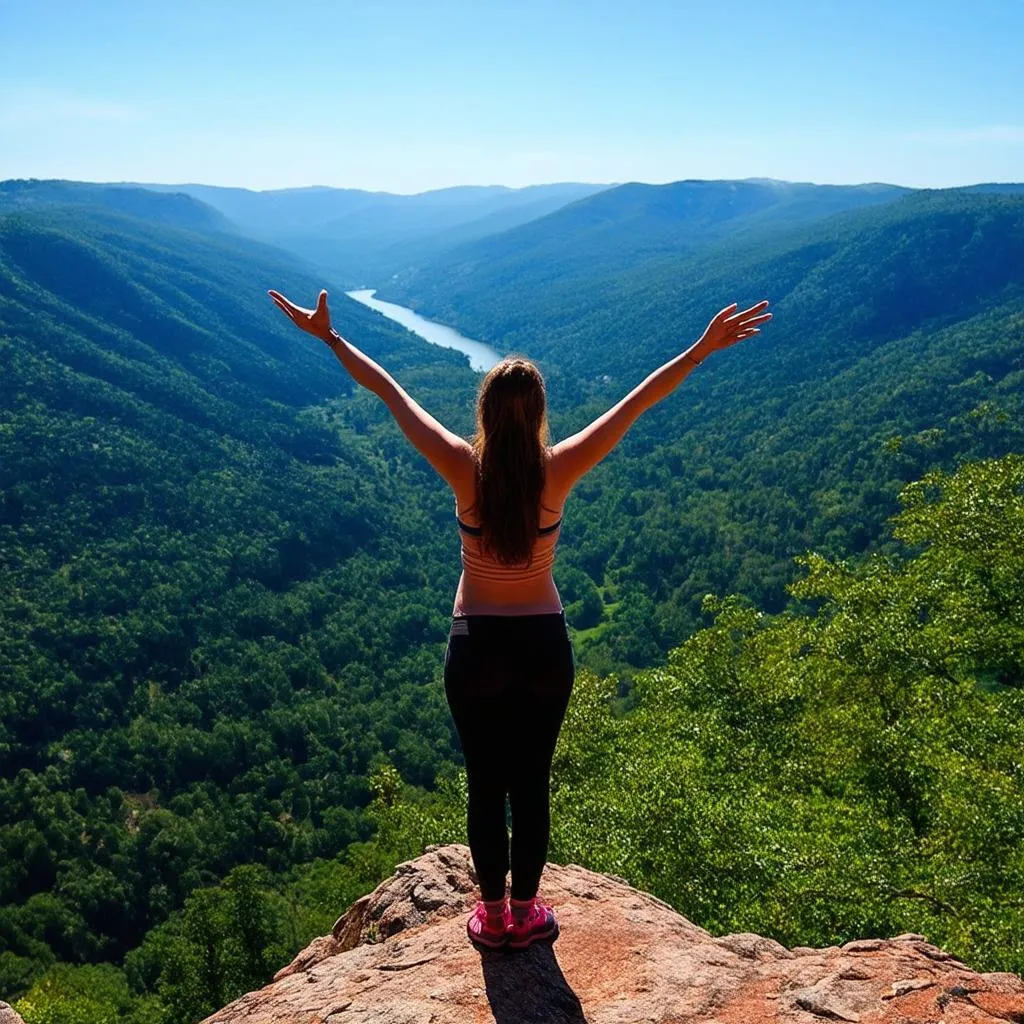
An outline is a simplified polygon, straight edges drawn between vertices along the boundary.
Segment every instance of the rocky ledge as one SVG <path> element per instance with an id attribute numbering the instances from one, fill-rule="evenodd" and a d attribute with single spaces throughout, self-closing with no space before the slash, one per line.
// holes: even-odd
<path id="1" fill-rule="evenodd" d="M 633 1024 L 682 1024 L 686 1022 L 819 1024 L 823 1021 L 1024 1024 L 1024 981 L 1011 973 L 977 973 L 918 934 L 861 939 L 830 948 L 787 947 L 747 932 L 716 937 L 685 919 L 663 902 L 615 877 L 594 873 L 576 865 L 546 865 L 541 896 L 556 908 L 563 932 L 555 944 L 537 944 L 522 952 L 479 951 L 467 941 L 464 921 L 476 902 L 476 880 L 466 845 L 430 847 L 422 857 L 399 865 L 394 875 L 354 904 L 337 922 L 332 935 L 317 939 L 263 989 L 245 995 L 209 1018 L 204 1024 L 470 1024 L 495 1021 L 501 1024 Z"/>

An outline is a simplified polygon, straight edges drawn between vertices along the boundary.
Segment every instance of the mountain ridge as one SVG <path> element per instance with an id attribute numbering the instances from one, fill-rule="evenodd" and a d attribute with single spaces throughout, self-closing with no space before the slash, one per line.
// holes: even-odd
<path id="1" fill-rule="evenodd" d="M 834 520 L 828 553 L 862 552 L 882 536 L 884 515 L 894 511 L 899 483 L 929 468 L 927 449 L 913 445 L 894 460 L 886 447 L 893 435 L 935 431 L 934 457 L 948 467 L 955 457 L 999 455 L 1019 445 L 1015 373 L 1024 341 L 1024 202 L 1020 195 L 916 192 L 866 210 L 854 210 L 761 239 L 723 240 L 683 256 L 665 255 L 618 271 L 592 266 L 558 279 L 558 268 L 537 266 L 526 286 L 489 259 L 463 278 L 438 275 L 420 310 L 504 351 L 524 352 L 543 366 L 552 407 L 573 410 L 558 420 L 559 433 L 577 431 L 698 337 L 711 314 L 731 299 L 743 305 L 768 297 L 776 317 L 760 336 L 713 356 L 672 396 L 652 409 L 578 488 L 586 503 L 567 518 L 563 562 L 587 575 L 568 596 L 573 603 L 588 592 L 593 612 L 581 620 L 588 660 L 615 649 L 628 653 L 601 663 L 604 671 L 625 671 L 623 663 L 664 646 L 664 638 L 688 634 L 700 620 L 699 594 L 709 587 L 732 590 L 736 578 L 725 562 L 757 561 L 758 569 L 744 572 L 744 591 L 761 607 L 784 607 L 787 552 L 824 544 L 824 535 L 804 532 L 826 506 Z M 637 511 L 638 520 L 627 537 L 608 526 L 622 507 Z M 985 409 L 1002 410 L 990 429 L 972 434 L 970 425 Z M 656 595 L 645 616 L 628 611 Z M 721 514 L 730 526 L 708 527 Z M 840 423 L 833 417 L 840 407 L 850 412 Z"/>
<path id="2" fill-rule="evenodd" d="M 237 233 L 237 227 L 211 206 L 183 192 L 157 193 L 141 187 L 120 187 L 61 179 L 7 179 L 0 182 L 0 215 L 61 206 L 76 206 L 106 209 L 113 213 L 136 218 L 150 223 L 194 231 L 209 232 Z"/>
<path id="3" fill-rule="evenodd" d="M 770 181 L 686 179 L 661 185 L 629 182 L 580 199 L 525 224 L 454 248 L 436 257 L 432 263 L 406 273 L 385 286 L 398 294 L 418 298 L 417 283 L 425 277 L 428 289 L 442 291 L 446 277 L 460 281 L 478 265 L 488 266 L 494 279 L 505 287 L 527 276 L 539 260 L 544 260 L 544 280 L 564 279 L 565 275 L 623 270 L 653 256 L 690 251 L 721 238 L 738 224 L 744 232 L 753 233 L 779 227 L 781 218 L 788 229 L 849 209 L 891 201 L 912 191 L 893 185 L 837 186 Z"/>
<path id="4" fill-rule="evenodd" d="M 502 186 L 458 186 L 408 195 L 352 189 L 315 188 L 258 191 L 211 186 L 150 184 L 143 187 L 163 192 L 183 190 L 215 208 L 253 237 L 284 247 L 319 263 L 326 271 L 338 275 L 346 286 L 359 286 L 376 277 L 384 277 L 451 244 L 490 233 L 496 224 L 506 227 L 529 220 L 578 198 L 601 190 L 606 186 L 567 182 L 513 189 Z"/>
<path id="5" fill-rule="evenodd" d="M 297 331 L 265 295 L 272 285 L 297 296 L 315 294 L 317 280 L 294 259 L 236 235 L 185 231 L 94 208 L 61 205 L 0 216 L 0 543 L 5 581 L 0 596 L 0 918 L 3 930 L 0 991 L 12 995 L 48 965 L 119 961 L 198 887 L 255 858 L 282 868 L 367 836 L 368 775 L 376 758 L 397 758 L 427 785 L 454 746 L 441 695 L 430 688 L 446 617 L 440 589 L 455 588 L 455 535 L 440 529 L 450 511 L 429 465 L 412 452 L 374 395 L 359 393 L 324 344 Z M 416 339 L 342 295 L 332 303 L 336 325 L 455 425 L 475 380 L 463 356 Z M 58 926 L 39 934 L 33 908 L 42 903 Z M 27 872 L 18 852 L 26 840 L 41 852 Z M 399 551 L 409 531 L 422 538 L 413 553 Z M 176 849 L 171 861 L 149 849 L 166 841 Z"/>

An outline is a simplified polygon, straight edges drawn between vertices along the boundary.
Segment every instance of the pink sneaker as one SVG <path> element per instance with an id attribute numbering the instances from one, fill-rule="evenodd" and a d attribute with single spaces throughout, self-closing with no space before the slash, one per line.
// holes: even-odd
<path id="1" fill-rule="evenodd" d="M 499 949 L 505 946 L 508 929 L 511 924 L 511 914 L 507 900 L 503 900 L 490 903 L 480 901 L 467 921 L 467 933 L 471 941 L 490 949 Z"/>
<path id="2" fill-rule="evenodd" d="M 542 903 L 536 897 L 530 901 L 511 901 L 519 906 L 529 906 L 528 912 L 523 917 L 518 917 L 510 911 L 510 924 L 507 931 L 506 945 L 512 949 L 524 949 L 534 942 L 543 940 L 554 941 L 559 935 L 559 926 L 552 907 Z"/>

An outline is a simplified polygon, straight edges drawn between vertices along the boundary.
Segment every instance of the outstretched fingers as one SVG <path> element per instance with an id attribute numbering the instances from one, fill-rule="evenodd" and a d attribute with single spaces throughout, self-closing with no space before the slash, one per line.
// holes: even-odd
<path id="1" fill-rule="evenodd" d="M 757 313 L 757 312 L 766 308 L 769 304 L 769 300 L 763 300 L 739 314 L 741 317 L 745 317 L 751 314 Z"/>
<path id="2" fill-rule="evenodd" d="M 279 303 L 275 303 L 296 326 L 303 326 L 298 315 L 285 305 Z"/>
<path id="3" fill-rule="evenodd" d="M 289 300 L 280 293 L 274 290 L 268 290 L 269 295 L 275 303 L 284 311 L 294 318 L 300 315 L 310 316 L 313 312 L 298 306 Z"/>
<path id="4" fill-rule="evenodd" d="M 772 314 L 769 313 L 764 314 L 737 321 L 737 326 L 746 327 L 755 326 L 759 324 L 764 323 L 772 319 Z"/>
<path id="5" fill-rule="evenodd" d="M 728 317 L 728 322 L 743 322 L 756 319 L 768 318 L 772 317 L 770 313 L 762 313 L 768 305 L 768 300 L 764 300 L 749 308 L 735 313 Z"/>
<path id="6" fill-rule="evenodd" d="M 772 319 L 772 314 L 764 311 L 768 305 L 768 301 L 764 300 L 747 309 L 730 316 L 726 322 L 728 328 L 733 338 L 738 341 L 760 334 L 760 325 L 765 324 Z"/>

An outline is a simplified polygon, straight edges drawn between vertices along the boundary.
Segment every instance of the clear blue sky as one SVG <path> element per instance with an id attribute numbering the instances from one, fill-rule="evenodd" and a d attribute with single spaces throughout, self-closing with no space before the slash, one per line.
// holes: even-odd
<path id="1" fill-rule="evenodd" d="M 761 176 L 820 182 L 884 181 L 931 187 L 991 180 L 1024 180 L 1024 0 L 855 0 L 808 2 L 654 2 L 372 0 L 368 2 L 223 3 L 216 0 L 0 0 L 0 177 L 59 177 L 98 181 L 198 182 L 264 188 L 319 184 L 412 192 L 454 184 L 643 181 Z"/>

